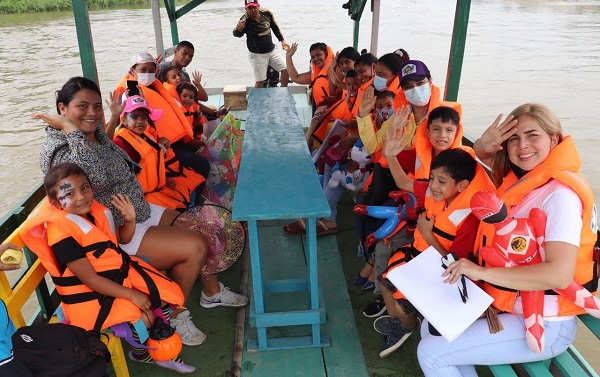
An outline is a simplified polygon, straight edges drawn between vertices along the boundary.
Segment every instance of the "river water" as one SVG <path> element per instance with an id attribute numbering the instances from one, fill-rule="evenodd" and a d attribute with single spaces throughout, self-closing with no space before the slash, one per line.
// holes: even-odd
<path id="1" fill-rule="evenodd" d="M 583 171 L 594 188 L 596 200 L 600 199 L 600 169 L 594 149 L 598 144 L 599 117 L 595 110 L 600 98 L 600 1 L 473 0 L 459 98 L 463 106 L 464 122 L 467 134 L 477 137 L 501 113 L 507 113 L 523 102 L 536 101 L 545 103 L 558 114 L 567 133 L 575 137 L 583 161 Z M 41 180 L 37 154 L 44 137 L 43 124 L 30 118 L 34 111 L 54 111 L 54 92 L 70 77 L 81 73 L 74 21 L 71 12 L 0 16 L 0 167 L 0 216 L 6 213 Z M 224 0 L 206 2 L 179 20 L 180 39 L 190 40 L 196 47 L 196 54 L 190 68 L 201 71 L 207 87 L 221 87 L 227 84 L 252 84 L 253 80 L 244 39 L 233 38 L 231 31 L 244 10 L 240 0 Z M 444 87 L 454 12 L 454 2 L 445 0 L 382 1 L 378 56 L 399 48 L 405 48 L 412 57 L 427 62 L 436 85 Z M 131 55 L 145 49 L 155 54 L 151 13 L 149 9 L 92 11 L 90 16 L 101 89 L 105 96 L 127 71 Z M 308 69 L 308 46 L 322 40 L 337 50 L 352 44 L 352 23 L 339 0 L 263 0 L 261 4 L 273 11 L 287 41 L 299 43 L 300 49 L 294 58 L 300 72 Z M 369 47 L 371 15 L 367 6 L 362 22 L 359 49 Z M 163 11 L 163 30 L 166 46 L 170 38 L 169 25 Z"/>

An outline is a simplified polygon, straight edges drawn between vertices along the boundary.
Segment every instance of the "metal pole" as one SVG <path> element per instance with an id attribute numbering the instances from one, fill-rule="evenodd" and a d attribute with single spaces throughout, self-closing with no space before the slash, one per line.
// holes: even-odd
<path id="1" fill-rule="evenodd" d="M 160 7 L 159 0 L 151 0 L 152 14 L 154 28 L 155 38 L 156 54 L 165 57 L 164 50 L 163 36 L 162 31 L 162 27 L 160 15 Z"/>
<path id="2" fill-rule="evenodd" d="M 92 35 L 89 21 L 89 17 L 87 5 L 87 1 L 83 0 L 72 0 L 73 10 L 79 49 L 83 75 L 87 78 L 92 80 L 98 83 L 98 76 L 93 45 Z"/>
<path id="3" fill-rule="evenodd" d="M 367 0 L 353 0 L 351 6 L 351 19 L 355 21 L 354 24 L 354 32 L 353 45 L 355 49 L 358 49 L 359 30 L 360 22 L 364 8 L 366 4 Z"/>
<path id="4" fill-rule="evenodd" d="M 467 31 L 471 0 L 457 0 L 454 22 L 451 47 L 449 58 L 444 97 L 448 101 L 456 101 L 458 97 L 458 93 L 460 81 Z"/>
<path id="5" fill-rule="evenodd" d="M 370 53 L 377 56 L 378 40 L 379 25 L 380 7 L 380 0 L 372 0 L 372 10 L 373 16 L 372 21 L 371 42 Z"/>
<path id="6" fill-rule="evenodd" d="M 165 3 L 169 17 L 171 30 L 171 34 L 173 46 L 176 46 L 179 42 L 179 41 L 176 12 L 175 5 L 175 0 L 165 0 Z"/>
<path id="7" fill-rule="evenodd" d="M 354 49 L 358 50 L 359 29 L 360 25 L 360 19 L 354 21 L 354 28 L 353 45 Z"/>

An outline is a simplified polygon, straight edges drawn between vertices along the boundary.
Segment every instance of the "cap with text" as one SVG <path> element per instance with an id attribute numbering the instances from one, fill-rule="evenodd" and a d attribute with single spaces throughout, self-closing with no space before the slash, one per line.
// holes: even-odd
<path id="1" fill-rule="evenodd" d="M 258 1 L 256 0 L 245 0 L 245 6 L 246 8 L 253 7 L 258 7 L 259 5 Z"/>
<path id="2" fill-rule="evenodd" d="M 430 72 L 426 65 L 422 62 L 418 60 L 408 60 L 402 67 L 399 72 L 400 80 L 401 84 L 409 80 L 420 81 L 427 77 L 431 77 Z"/>

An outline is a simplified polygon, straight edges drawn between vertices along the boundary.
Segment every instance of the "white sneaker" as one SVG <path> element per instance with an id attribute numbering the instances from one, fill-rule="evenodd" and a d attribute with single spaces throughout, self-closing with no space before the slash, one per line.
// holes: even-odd
<path id="1" fill-rule="evenodd" d="M 170 323 L 171 327 L 175 328 L 176 332 L 180 335 L 183 344 L 190 346 L 194 346 L 202 344 L 206 339 L 206 335 L 193 324 L 192 319 L 188 310 L 184 310 L 184 311 L 178 314 L 176 318 L 170 317 Z"/>
<path id="2" fill-rule="evenodd" d="M 223 283 L 219 282 L 220 292 L 212 296 L 207 296 L 202 290 L 201 296 L 200 305 L 205 308 L 213 308 L 218 306 L 237 307 L 241 307 L 246 306 L 248 302 L 248 298 L 244 296 L 231 291 L 229 288 L 224 286 Z"/>

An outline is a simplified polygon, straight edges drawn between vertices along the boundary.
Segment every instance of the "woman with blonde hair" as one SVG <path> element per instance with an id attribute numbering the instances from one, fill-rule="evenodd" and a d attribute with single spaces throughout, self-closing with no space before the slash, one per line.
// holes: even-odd
<path id="1" fill-rule="evenodd" d="M 574 280 L 595 294 L 598 278 L 594 264 L 593 250 L 597 235 L 596 211 L 592 190 L 580 171 L 581 161 L 572 137 L 563 135 L 559 118 L 543 104 L 529 103 L 518 107 L 501 123 L 501 114 L 476 142 L 474 148 L 479 158 L 492 166 L 495 182 L 499 185 L 498 194 L 507 206 L 508 216 L 516 219 L 528 217 L 531 209 L 539 208 L 546 217 L 544 240 L 545 257 L 540 263 L 525 265 L 514 268 L 485 266 L 480 257 L 478 264 L 464 258 L 451 264 L 443 274 L 446 283 L 455 283 L 463 274 L 474 281 L 483 281 L 483 289 L 495 299 L 492 306 L 500 312 L 498 318 L 504 329 L 491 335 L 486 318 L 478 319 L 452 343 L 430 333 L 428 325 L 421 328 L 422 339 L 418 347 L 418 359 L 425 376 L 477 376 L 474 365 L 509 364 L 545 360 L 564 352 L 574 339 L 577 325 L 576 316 L 585 312 L 566 297 L 551 292 L 564 289 Z M 518 291 L 545 291 L 543 310 L 543 327 L 545 346 L 535 352 L 528 345 L 524 328 L 530 325 L 523 317 L 523 303 Z M 495 234 L 494 225 L 483 222 L 479 231 L 480 247 L 490 244 Z"/>

